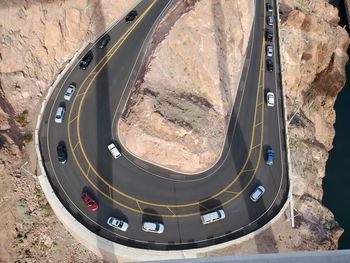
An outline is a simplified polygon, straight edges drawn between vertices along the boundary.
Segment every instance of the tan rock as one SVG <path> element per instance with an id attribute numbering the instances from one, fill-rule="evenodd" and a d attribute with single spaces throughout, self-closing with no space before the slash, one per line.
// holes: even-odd
<path id="1" fill-rule="evenodd" d="M 171 29 L 169 33 L 155 51 L 149 64 L 149 68 L 142 84 L 133 95 L 132 101 L 136 101 L 135 105 L 125 110 L 124 117 L 119 123 L 119 138 L 126 148 L 135 155 L 146 160 L 168 168 L 187 173 L 197 173 L 211 167 L 220 156 L 225 138 L 229 117 L 235 98 L 250 32 L 251 21 L 252 1 L 214 1 L 204 0 L 196 3 L 193 9 L 182 16 Z M 159 121 L 154 121 L 156 114 Z M 162 129 L 158 130 L 160 122 Z"/>

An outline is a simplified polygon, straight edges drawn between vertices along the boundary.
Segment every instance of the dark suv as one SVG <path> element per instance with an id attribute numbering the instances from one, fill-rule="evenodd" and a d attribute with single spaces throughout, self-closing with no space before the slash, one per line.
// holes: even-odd
<path id="1" fill-rule="evenodd" d="M 267 29 L 265 33 L 266 42 L 267 41 L 272 41 L 273 39 L 273 34 L 272 30 Z"/>
<path id="2" fill-rule="evenodd" d="M 67 159 L 67 151 L 66 146 L 64 141 L 60 141 L 57 146 L 57 154 L 59 163 L 63 164 L 66 163 Z"/>
<path id="3" fill-rule="evenodd" d="M 80 63 L 80 68 L 84 70 L 88 67 L 91 62 L 93 58 L 93 54 L 91 50 L 83 57 L 83 58 Z"/>
<path id="4" fill-rule="evenodd" d="M 266 66 L 268 71 L 271 72 L 274 70 L 274 65 L 272 60 L 271 59 L 267 59 L 266 62 Z"/>
<path id="5" fill-rule="evenodd" d="M 106 34 L 100 39 L 102 40 L 100 40 L 98 45 L 100 49 L 102 49 L 106 47 L 110 40 L 110 36 L 107 34 Z"/>
<path id="6" fill-rule="evenodd" d="M 138 14 L 136 10 L 132 10 L 125 18 L 125 21 L 128 23 L 130 23 L 137 18 Z"/>

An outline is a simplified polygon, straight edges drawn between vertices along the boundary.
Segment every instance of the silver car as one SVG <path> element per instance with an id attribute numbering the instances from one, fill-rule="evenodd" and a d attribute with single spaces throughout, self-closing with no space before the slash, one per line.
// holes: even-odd
<path id="1" fill-rule="evenodd" d="M 72 97 L 75 91 L 76 87 L 77 86 L 73 83 L 71 83 L 66 91 L 64 95 L 64 99 L 67 101 L 71 101 L 70 100 Z"/>
<path id="2" fill-rule="evenodd" d="M 251 201 L 256 202 L 260 199 L 260 198 L 265 192 L 265 188 L 263 186 L 259 186 L 251 193 L 250 197 Z"/>
<path id="3" fill-rule="evenodd" d="M 125 232 L 128 228 L 128 223 L 125 222 L 119 219 L 113 217 L 109 217 L 107 221 L 107 223 L 108 225 L 117 229 Z"/>
<path id="4" fill-rule="evenodd" d="M 266 53 L 268 57 L 272 57 L 273 55 L 273 47 L 271 45 L 267 45 L 266 48 Z"/>

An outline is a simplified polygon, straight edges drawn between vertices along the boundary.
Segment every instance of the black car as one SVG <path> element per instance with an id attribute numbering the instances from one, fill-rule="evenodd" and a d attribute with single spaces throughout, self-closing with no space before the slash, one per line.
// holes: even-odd
<path id="1" fill-rule="evenodd" d="M 271 59 L 267 59 L 266 62 L 266 66 L 268 71 L 271 72 L 273 71 L 274 67 L 273 61 Z"/>
<path id="2" fill-rule="evenodd" d="M 59 163 L 63 163 L 62 164 L 66 163 L 67 159 L 67 151 L 66 146 L 64 141 L 60 141 L 57 146 L 57 154 Z"/>
<path id="3" fill-rule="evenodd" d="M 93 54 L 91 50 L 83 57 L 83 58 L 80 63 L 80 68 L 84 70 L 88 67 L 91 62 L 93 58 Z"/>
<path id="4" fill-rule="evenodd" d="M 133 20 L 137 18 L 138 14 L 136 10 L 132 10 L 125 18 L 125 20 L 127 23 L 131 23 Z"/>
<path id="5" fill-rule="evenodd" d="M 270 3 L 266 3 L 266 8 L 267 12 L 272 12 L 273 10 L 273 8 L 271 4 Z"/>
<path id="6" fill-rule="evenodd" d="M 272 31 L 267 29 L 265 33 L 266 42 L 267 41 L 272 41 L 273 39 L 273 32 Z"/>
<path id="7" fill-rule="evenodd" d="M 110 40 L 110 36 L 107 34 L 106 34 L 100 39 L 102 40 L 100 40 L 98 45 L 100 49 L 102 49 L 106 47 Z"/>

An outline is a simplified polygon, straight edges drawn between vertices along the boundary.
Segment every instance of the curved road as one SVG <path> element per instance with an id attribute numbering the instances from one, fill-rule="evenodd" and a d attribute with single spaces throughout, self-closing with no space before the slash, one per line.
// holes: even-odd
<path id="1" fill-rule="evenodd" d="M 115 121 L 120 117 L 143 60 L 145 51 L 152 36 L 154 28 L 173 2 L 170 0 L 143 0 L 135 9 L 139 14 L 138 18 L 128 25 L 122 20 L 107 32 L 111 37 L 111 41 L 105 49 L 100 49 L 94 44 L 89 45 L 84 53 L 91 49 L 95 57 L 85 72 L 80 69 L 77 62 L 61 81 L 53 93 L 47 105 L 39 133 L 41 151 L 48 177 L 57 195 L 66 208 L 85 226 L 102 237 L 128 246 L 164 250 L 203 247 L 240 237 L 264 225 L 277 214 L 285 202 L 288 190 L 288 181 L 285 164 L 286 158 L 278 67 L 272 72 L 265 72 L 265 1 L 256 1 L 255 16 L 242 75 L 222 156 L 216 165 L 204 173 L 189 176 L 164 169 L 137 159 L 122 148 L 122 157 L 116 160 L 112 158 L 106 146 L 113 140 L 119 141 L 114 134 Z M 71 101 L 65 101 L 67 111 L 62 125 L 55 123 L 54 119 L 57 107 L 63 102 L 64 93 L 70 82 L 76 83 L 77 89 Z M 223 207 L 226 215 L 224 220 L 208 225 L 202 225 L 200 218 L 200 214 Z M 142 222 L 149 220 L 161 222 L 166 226 L 164 233 L 159 235 L 141 231 Z M 127 233 L 110 228 L 105 222 L 110 215 L 123 219 L 130 224 Z M 87 190 L 99 202 L 99 209 L 92 213 L 82 202 L 80 197 L 82 190 Z M 68 159 L 64 165 L 57 162 L 56 146 L 61 139 L 67 143 Z M 249 199 L 249 194 L 259 185 L 263 185 L 267 191 L 258 202 L 254 203 Z M 266 166 L 264 154 L 267 146 L 271 146 L 275 152 L 274 166 Z M 276 94 L 276 105 L 272 108 L 265 107 L 265 94 L 269 89 Z M 274 64 L 279 66 L 277 48 L 274 43 Z"/>

